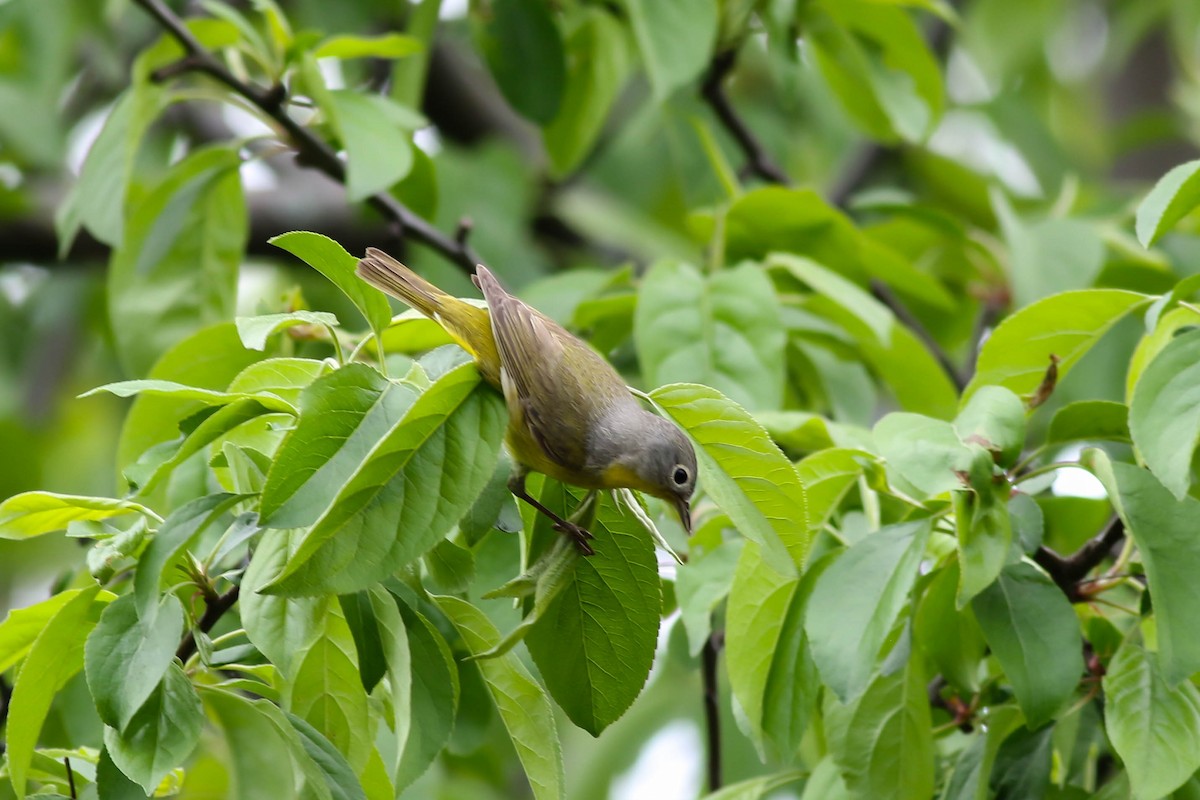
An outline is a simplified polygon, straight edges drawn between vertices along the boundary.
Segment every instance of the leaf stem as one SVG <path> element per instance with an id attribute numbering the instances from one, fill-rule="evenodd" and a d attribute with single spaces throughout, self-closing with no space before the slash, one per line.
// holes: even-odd
<path id="1" fill-rule="evenodd" d="M 335 358 L 337 359 L 339 366 L 345 366 L 346 362 L 343 347 L 336 329 L 330 325 L 324 325 L 331 339 L 335 353 Z"/>
<path id="2" fill-rule="evenodd" d="M 194 36 L 183 21 L 160 0 L 133 0 L 156 20 L 182 45 L 186 54 L 182 59 L 159 70 L 152 77 L 156 80 L 165 80 L 192 72 L 206 74 L 246 99 L 269 117 L 296 149 L 298 162 L 316 169 L 343 185 L 346 180 L 346 168 L 334 148 L 288 114 L 286 91 L 280 83 L 268 88 L 260 88 L 238 78 Z M 367 202 L 387 219 L 391 220 L 400 236 L 409 236 L 443 256 L 447 260 L 470 275 L 480 258 L 463 236 L 448 236 L 386 192 L 379 192 L 367 198 Z"/>

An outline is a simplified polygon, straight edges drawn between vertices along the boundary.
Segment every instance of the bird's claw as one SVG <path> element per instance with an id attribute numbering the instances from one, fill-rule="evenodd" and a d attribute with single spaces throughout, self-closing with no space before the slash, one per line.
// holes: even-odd
<path id="1" fill-rule="evenodd" d="M 588 541 L 594 538 L 592 534 L 584 528 L 573 523 L 564 521 L 564 522 L 554 524 L 553 528 L 571 538 L 576 547 L 583 555 L 587 556 L 594 555 L 595 551 Z"/>

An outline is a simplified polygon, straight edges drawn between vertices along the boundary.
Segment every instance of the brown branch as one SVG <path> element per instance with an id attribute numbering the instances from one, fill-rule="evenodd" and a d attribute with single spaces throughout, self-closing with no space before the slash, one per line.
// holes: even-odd
<path id="1" fill-rule="evenodd" d="M 789 185 L 791 181 L 781 168 L 773 162 L 761 143 L 732 106 L 722 84 L 736 62 L 737 50 L 731 49 L 714 56 L 701 88 L 701 94 L 725 129 L 730 133 L 746 157 L 746 170 L 770 183 Z"/>
<path id="2" fill-rule="evenodd" d="M 240 592 L 240 588 L 234 585 L 229 591 L 217 596 L 206 603 L 206 609 L 196 626 L 197 630 L 207 635 L 227 611 L 237 602 Z M 176 652 L 176 656 L 180 661 L 185 663 L 197 650 L 195 635 L 191 632 L 185 635 Z"/>
<path id="3" fill-rule="evenodd" d="M 209 51 L 195 38 L 183 22 L 159 0 L 133 0 L 168 30 L 184 49 L 186 54 L 182 59 L 159 70 L 154 77 L 163 79 L 193 72 L 206 74 L 240 95 L 266 113 L 284 133 L 297 152 L 297 161 L 320 171 L 340 183 L 346 183 L 346 168 L 331 146 L 287 114 L 285 90 L 277 85 L 266 89 L 254 86 L 237 78 Z M 426 245 L 466 272 L 471 273 L 480 259 L 467 243 L 446 235 L 385 191 L 368 197 L 368 204 L 391 221 L 405 234 Z"/>
<path id="4" fill-rule="evenodd" d="M 705 642 L 702 652 L 702 677 L 704 689 L 704 705 L 707 739 L 707 772 L 708 792 L 713 793 L 722 787 L 721 740 L 719 710 L 719 693 L 717 676 L 718 658 L 719 652 L 723 645 L 723 632 L 713 631 Z"/>
<path id="5" fill-rule="evenodd" d="M 938 342 L 884 282 L 874 278 L 870 284 L 873 296 L 890 309 L 898 320 L 908 328 L 922 343 L 935 359 L 960 393 L 966 386 L 966 382 L 948 355 Z"/>
<path id="6" fill-rule="evenodd" d="M 1098 566 L 1125 534 L 1125 527 L 1120 517 L 1114 515 L 1103 530 L 1085 543 L 1074 553 L 1068 556 L 1063 556 L 1046 546 L 1039 547 L 1033 557 L 1035 562 L 1040 565 L 1063 591 L 1071 602 L 1081 602 L 1087 599 L 1087 594 L 1080 590 L 1079 584 L 1091 570 Z"/>
<path id="7" fill-rule="evenodd" d="M 6 724 L 7 719 L 12 696 L 12 687 L 2 675 L 0 675 L 0 728 L 4 728 Z M 6 748 L 6 741 L 0 741 L 0 756 L 4 755 Z"/>

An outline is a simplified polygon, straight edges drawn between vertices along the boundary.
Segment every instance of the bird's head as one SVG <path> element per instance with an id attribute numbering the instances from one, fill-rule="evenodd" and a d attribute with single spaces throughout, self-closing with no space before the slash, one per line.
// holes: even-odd
<path id="1" fill-rule="evenodd" d="M 691 534 L 690 500 L 695 489 L 697 470 L 697 459 L 691 442 L 675 424 L 658 416 L 647 413 L 632 454 L 624 463 L 637 479 L 630 482 L 632 487 L 671 503 L 676 510 L 685 529 Z"/>

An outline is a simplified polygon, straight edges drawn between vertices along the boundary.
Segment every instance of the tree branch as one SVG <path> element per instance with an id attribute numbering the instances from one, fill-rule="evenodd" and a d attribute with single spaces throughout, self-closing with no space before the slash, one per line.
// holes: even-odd
<path id="1" fill-rule="evenodd" d="M 1119 516 L 1114 516 L 1102 531 L 1082 545 L 1077 551 L 1069 556 L 1063 556 L 1046 546 L 1039 547 L 1033 557 L 1035 562 L 1043 568 L 1063 591 L 1071 602 L 1080 602 L 1086 599 L 1086 594 L 1080 591 L 1078 583 L 1107 556 L 1125 534 L 1124 524 Z"/>
<path id="2" fill-rule="evenodd" d="M 0 728 L 5 727 L 8 715 L 12 694 L 12 688 L 4 677 L 0 675 Z M 0 740 L 0 756 L 4 755 L 6 742 Z"/>
<path id="3" fill-rule="evenodd" d="M 723 645 L 723 632 L 713 631 L 705 642 L 702 652 L 702 676 L 704 691 L 704 705 L 707 739 L 707 780 L 709 793 L 717 791 L 722 785 L 721 743 L 719 709 L 719 693 L 717 677 L 718 659 L 719 652 Z"/>
<path id="4" fill-rule="evenodd" d="M 933 356 L 954 385 L 960 392 L 966 387 L 966 381 L 942 347 L 923 325 L 907 308 L 885 283 L 877 279 L 873 279 L 870 284 L 872 293 L 877 299 L 891 310 L 897 319 L 913 333 Z"/>
<path id="5" fill-rule="evenodd" d="M 241 588 L 235 585 L 230 590 L 206 603 L 206 610 L 197 624 L 196 629 L 206 634 L 210 632 L 223 615 L 237 602 Z M 189 632 L 181 642 L 176 652 L 176 656 L 180 661 L 185 663 L 196 652 L 197 648 L 194 632 Z"/>
<path id="6" fill-rule="evenodd" d="M 737 51 L 732 48 L 714 56 L 701 88 L 701 94 L 725 129 L 731 134 L 746 157 L 746 170 L 770 183 L 789 185 L 791 181 L 781 168 L 774 163 L 754 134 L 734 109 L 725 92 L 723 82 L 736 61 Z"/>
<path id="7" fill-rule="evenodd" d="M 194 37 L 183 21 L 159 0 L 133 0 L 156 19 L 176 39 L 186 52 L 184 58 L 157 71 L 154 79 L 163 80 L 190 72 L 198 72 L 208 75 L 252 103 L 269 116 L 284 133 L 297 152 L 297 160 L 344 184 L 346 179 L 345 167 L 331 146 L 287 114 L 285 91 L 281 85 L 264 89 L 240 80 Z M 380 192 L 368 198 L 368 204 L 394 223 L 400 232 L 431 248 L 452 263 L 469 273 L 481 259 L 466 242 L 445 234 L 386 192 Z"/>

